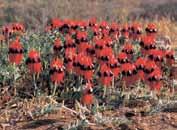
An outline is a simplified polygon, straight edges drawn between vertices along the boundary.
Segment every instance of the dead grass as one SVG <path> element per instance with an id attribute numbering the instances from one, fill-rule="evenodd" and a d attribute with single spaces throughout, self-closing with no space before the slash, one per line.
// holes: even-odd
<path id="1" fill-rule="evenodd" d="M 168 36 L 171 40 L 172 49 L 173 48 L 177 48 L 177 36 L 176 38 L 177 34 L 177 24 L 176 22 L 172 22 L 171 20 L 164 18 L 162 20 L 156 21 L 157 26 L 158 24 L 159 30 L 159 34 L 162 36 Z"/>

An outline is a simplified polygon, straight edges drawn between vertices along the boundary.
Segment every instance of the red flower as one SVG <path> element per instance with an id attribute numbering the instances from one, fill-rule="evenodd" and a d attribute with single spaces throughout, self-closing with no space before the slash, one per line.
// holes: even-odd
<path id="1" fill-rule="evenodd" d="M 144 70 L 145 73 L 149 73 L 153 72 L 156 67 L 157 69 L 157 66 L 154 61 L 148 60 L 147 59 Z"/>
<path id="2" fill-rule="evenodd" d="M 55 39 L 53 47 L 53 49 L 55 53 L 59 53 L 62 49 L 63 48 L 62 45 L 62 41 L 58 38 L 56 39 Z"/>
<path id="3" fill-rule="evenodd" d="M 118 54 L 117 58 L 119 63 L 122 64 L 130 62 L 129 61 L 127 54 L 123 52 L 122 52 Z"/>
<path id="4" fill-rule="evenodd" d="M 118 60 L 116 59 L 114 55 L 113 55 L 109 58 L 108 65 L 111 69 L 112 73 L 113 71 L 114 77 L 117 77 L 120 73 L 120 69 L 118 64 Z"/>
<path id="5" fill-rule="evenodd" d="M 106 42 L 102 39 L 97 39 L 93 42 L 95 42 L 95 48 L 96 56 L 99 57 L 100 55 L 101 50 L 103 50 L 106 46 Z"/>
<path id="6" fill-rule="evenodd" d="M 87 55 L 91 56 L 93 61 L 94 59 L 95 61 L 96 56 L 95 58 L 95 50 L 93 45 L 92 44 L 88 44 L 86 50 Z"/>
<path id="7" fill-rule="evenodd" d="M 58 84 L 62 82 L 63 82 L 64 78 L 64 67 L 63 63 L 60 59 L 56 58 L 57 59 L 53 59 L 50 65 L 50 75 L 51 81 Z"/>
<path id="8" fill-rule="evenodd" d="M 75 20 L 69 20 L 68 23 L 69 27 L 73 29 L 77 26 L 78 26 L 77 23 L 77 21 Z"/>
<path id="9" fill-rule="evenodd" d="M 4 36 L 6 40 L 13 34 L 13 29 L 11 24 L 7 24 L 9 25 L 4 25 L 2 28 L 2 33 Z"/>
<path id="10" fill-rule="evenodd" d="M 85 55 L 84 54 L 80 60 L 79 65 L 80 63 L 80 67 L 81 73 L 83 76 L 87 81 L 91 81 L 93 76 L 94 71 L 94 67 L 93 62 L 91 57 Z"/>
<path id="11" fill-rule="evenodd" d="M 80 21 L 79 20 L 78 25 L 80 28 L 85 30 L 88 26 L 88 25 L 87 21 Z"/>
<path id="12" fill-rule="evenodd" d="M 66 48 L 65 51 L 65 57 L 64 61 L 66 65 L 66 69 L 68 72 L 72 72 L 74 68 L 73 63 L 74 59 L 76 55 L 76 51 L 71 48 Z"/>
<path id="13" fill-rule="evenodd" d="M 120 36 L 120 28 L 118 24 L 113 22 L 112 24 L 111 22 L 110 29 L 109 33 L 113 40 L 118 40 L 118 39 Z"/>
<path id="14" fill-rule="evenodd" d="M 112 23 L 111 23 L 110 27 L 111 31 L 115 32 L 116 30 L 118 32 L 120 28 L 118 24 L 114 22 Z"/>
<path id="15" fill-rule="evenodd" d="M 110 38 L 112 37 L 106 36 L 102 39 L 104 40 L 106 46 L 109 47 L 113 47 L 113 40 Z"/>
<path id="16" fill-rule="evenodd" d="M 109 34 L 109 30 L 107 29 L 103 29 L 101 30 L 102 38 L 108 36 Z"/>
<path id="17" fill-rule="evenodd" d="M 135 65 L 138 71 L 137 75 L 137 79 L 139 79 L 143 81 L 145 80 L 144 70 L 146 62 L 146 59 L 145 59 L 141 57 L 140 57 L 136 60 Z"/>
<path id="18" fill-rule="evenodd" d="M 130 25 L 127 24 L 123 25 L 123 26 L 121 30 L 121 36 L 127 39 L 129 38 L 129 26 Z"/>
<path id="19" fill-rule="evenodd" d="M 160 50 L 152 49 L 151 51 L 150 49 L 149 56 L 148 55 L 149 59 L 153 60 L 154 61 L 155 61 L 158 66 L 161 66 L 163 61 L 164 61 L 164 55 L 162 50 Z"/>
<path id="20" fill-rule="evenodd" d="M 74 44 L 75 41 L 74 40 L 71 36 L 67 34 L 65 37 L 66 45 L 69 45 Z"/>
<path id="21" fill-rule="evenodd" d="M 146 59 L 145 59 L 141 57 L 140 57 L 136 60 L 135 64 L 138 70 L 143 70 L 145 66 L 146 62 Z"/>
<path id="22" fill-rule="evenodd" d="M 68 33 L 68 34 L 72 36 L 75 35 L 76 35 L 77 32 L 76 29 L 70 29 Z M 78 26 L 74 27 L 72 28 L 78 28 L 76 27 Z"/>
<path id="23" fill-rule="evenodd" d="M 68 32 L 69 30 L 68 34 L 72 36 L 75 35 L 76 35 L 77 29 L 78 28 L 77 21 L 75 20 L 70 20 L 68 24 L 69 28 Z"/>
<path id="24" fill-rule="evenodd" d="M 131 29 L 131 36 L 133 39 L 134 40 L 138 40 L 139 42 L 140 38 L 140 37 L 142 33 L 142 28 L 140 24 L 135 22 L 135 23 L 132 24 Z"/>
<path id="25" fill-rule="evenodd" d="M 106 21 L 102 21 L 99 23 L 99 27 L 102 29 L 109 29 L 109 26 L 107 22 Z"/>
<path id="26" fill-rule="evenodd" d="M 123 47 L 122 52 L 126 53 L 130 61 L 132 59 L 134 51 L 133 46 L 133 45 L 129 43 L 125 43 Z"/>
<path id="27" fill-rule="evenodd" d="M 78 46 L 78 52 L 80 53 L 84 52 L 82 53 L 86 53 L 86 51 L 89 47 L 89 43 L 87 42 L 80 42 L 80 44 Z"/>
<path id="28" fill-rule="evenodd" d="M 92 93 L 93 93 L 92 85 L 93 86 L 91 83 L 87 83 L 85 86 L 85 88 L 83 92 L 83 94 L 81 98 L 81 102 L 85 105 L 92 105 L 94 101 L 94 97 Z"/>
<path id="29" fill-rule="evenodd" d="M 29 71 L 32 73 L 36 74 L 41 72 L 42 68 L 41 60 L 39 52 L 35 51 L 37 50 L 32 49 L 32 51 L 31 49 L 28 55 L 28 57 L 26 63 L 28 66 Z"/>
<path id="30" fill-rule="evenodd" d="M 99 35 L 101 31 L 99 27 L 97 26 L 95 26 L 91 28 L 92 31 L 94 36 L 95 36 Z"/>
<path id="31" fill-rule="evenodd" d="M 112 48 L 109 48 L 107 47 L 101 50 L 100 51 L 98 58 L 101 65 L 102 64 L 108 62 L 110 57 L 113 55 L 113 51 Z"/>
<path id="32" fill-rule="evenodd" d="M 104 64 L 100 66 L 100 70 L 98 74 L 100 78 L 100 80 L 102 84 L 103 85 L 107 87 L 109 87 L 111 85 L 113 78 L 113 74 L 110 68 L 110 67 L 107 66 L 107 64 Z"/>
<path id="33" fill-rule="evenodd" d="M 20 64 L 23 58 L 23 48 L 19 40 L 19 38 L 15 38 L 17 39 L 11 43 L 9 47 L 9 59 L 10 63 L 15 63 L 16 65 Z"/>
<path id="34" fill-rule="evenodd" d="M 147 82 L 150 88 L 153 90 L 155 89 L 156 90 L 160 90 L 162 83 L 161 84 L 162 77 L 162 73 L 160 69 L 158 68 L 156 68 L 153 72 L 148 75 L 148 82 Z"/>
<path id="35" fill-rule="evenodd" d="M 51 19 L 51 24 L 50 25 L 52 29 L 58 28 L 63 26 L 64 23 L 59 19 L 57 18 L 53 18 L 55 19 Z"/>
<path id="36" fill-rule="evenodd" d="M 155 37 L 157 33 L 157 28 L 155 24 L 153 23 L 149 23 L 146 28 L 145 30 L 148 36 L 152 36 L 151 37 L 155 38 Z"/>
<path id="37" fill-rule="evenodd" d="M 146 32 L 149 33 L 156 33 L 157 32 L 157 28 L 155 24 L 153 23 L 149 23 L 146 28 Z"/>
<path id="38" fill-rule="evenodd" d="M 156 49 L 155 40 L 153 37 L 147 36 L 143 36 L 141 42 L 140 43 L 142 56 L 143 55 L 145 56 L 148 55 L 151 49 Z"/>
<path id="39" fill-rule="evenodd" d="M 122 64 L 121 67 L 122 76 L 124 77 L 122 77 L 123 79 L 121 80 L 125 81 L 126 85 L 127 86 L 128 86 L 135 83 L 137 79 L 136 80 L 137 76 L 136 73 L 137 75 L 137 70 L 135 65 L 130 63 L 124 63 L 126 64 Z"/>
<path id="40" fill-rule="evenodd" d="M 80 42 L 88 42 L 87 36 L 87 32 L 83 31 L 78 31 L 76 37 L 77 40 L 76 41 L 77 44 L 80 44 Z"/>
<path id="41" fill-rule="evenodd" d="M 78 31 L 77 33 L 77 37 L 76 35 L 77 39 L 82 40 L 83 39 L 87 39 L 87 32 L 85 31 Z"/>
<path id="42" fill-rule="evenodd" d="M 68 49 L 72 50 L 72 52 L 76 52 L 76 46 L 75 41 L 70 35 L 66 35 L 65 37 L 65 41 L 64 48 L 66 49 L 70 48 Z"/>
<path id="43" fill-rule="evenodd" d="M 78 46 L 78 52 L 80 53 L 84 53 L 86 55 L 91 56 L 94 61 L 95 56 L 94 58 L 95 54 L 95 51 L 92 45 L 87 42 L 81 42 Z"/>
<path id="44" fill-rule="evenodd" d="M 165 54 L 166 58 L 166 63 L 168 66 L 172 66 L 175 62 L 175 57 L 174 59 L 175 52 L 172 50 L 167 50 Z"/>
<path id="45" fill-rule="evenodd" d="M 89 19 L 89 26 L 91 27 L 95 26 L 97 21 L 95 17 L 93 17 Z"/>
<path id="46" fill-rule="evenodd" d="M 80 68 L 81 64 L 82 63 L 80 63 L 85 54 L 84 53 L 80 53 L 76 55 L 73 62 L 74 70 L 77 75 L 82 75 L 82 72 Z"/>
<path id="47" fill-rule="evenodd" d="M 157 67 L 156 63 L 154 61 L 148 60 L 147 60 L 144 68 L 145 78 L 146 82 L 147 80 L 148 75 L 154 71 Z"/>
<path id="48" fill-rule="evenodd" d="M 13 32 L 23 34 L 25 32 L 25 28 L 23 24 L 21 23 L 13 23 L 12 26 Z"/>

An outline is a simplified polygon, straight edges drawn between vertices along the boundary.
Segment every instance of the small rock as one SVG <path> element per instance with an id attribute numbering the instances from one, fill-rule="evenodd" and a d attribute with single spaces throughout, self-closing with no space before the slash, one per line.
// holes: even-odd
<path id="1" fill-rule="evenodd" d="M 127 124 L 124 123 L 119 125 L 120 129 L 121 130 L 131 130 Z"/>
<path id="2" fill-rule="evenodd" d="M 136 115 L 134 112 L 126 112 L 125 115 L 127 118 L 130 118 Z"/>

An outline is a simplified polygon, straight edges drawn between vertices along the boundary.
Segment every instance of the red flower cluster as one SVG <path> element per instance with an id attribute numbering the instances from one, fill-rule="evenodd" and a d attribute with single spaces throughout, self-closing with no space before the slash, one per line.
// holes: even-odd
<path id="1" fill-rule="evenodd" d="M 124 63 L 126 64 L 122 64 L 121 67 L 122 76 L 123 76 L 122 80 L 125 81 L 126 85 L 127 86 L 131 85 L 136 82 L 137 70 L 135 65 L 130 63 Z"/>
<path id="2" fill-rule="evenodd" d="M 157 28 L 155 24 L 153 23 L 149 23 L 146 28 L 145 30 L 148 36 L 153 37 L 155 37 L 157 33 Z"/>
<path id="3" fill-rule="evenodd" d="M 107 21 L 103 21 L 99 22 L 94 18 L 89 19 L 88 21 L 84 20 L 63 20 L 55 18 L 54 17 L 46 27 L 47 34 L 48 33 L 55 35 L 56 30 L 63 36 L 64 40 L 60 38 L 56 37 L 53 43 L 53 50 L 56 57 L 52 61 L 50 65 L 50 78 L 52 82 L 58 84 L 62 83 L 65 75 L 65 67 L 68 74 L 72 73 L 76 76 L 81 77 L 87 83 L 91 83 L 94 80 L 100 81 L 99 83 L 107 87 L 111 86 L 114 80 L 112 79 L 118 79 L 118 77 L 125 82 L 127 86 L 134 84 L 138 81 L 142 81 L 148 85 L 151 89 L 155 89 L 159 90 L 161 88 L 163 76 L 163 69 L 164 65 L 168 65 L 170 67 L 175 62 L 174 55 L 174 51 L 170 50 L 163 50 L 159 48 L 156 44 L 157 29 L 156 25 L 152 23 L 148 24 L 145 30 L 146 34 L 143 34 L 143 29 L 140 24 L 135 22 L 131 24 L 125 24 L 121 25 L 115 22 L 109 23 Z M 41 73 L 42 69 L 41 57 L 39 52 L 33 49 L 29 53 L 26 62 L 31 73 L 36 74 Z M 11 63 L 20 64 L 23 57 L 23 48 L 21 44 L 17 38 L 9 47 L 9 60 Z M 3 36 L 9 36 L 13 33 L 20 32 L 24 32 L 24 26 L 18 23 L 14 23 L 3 27 Z M 86 104 L 92 104 L 92 95 L 90 95 L 90 89 L 89 84 L 87 84 L 87 89 L 83 92 L 87 94 L 83 96 L 83 102 Z M 136 52 L 136 46 L 140 47 L 140 52 Z M 122 37 L 125 41 L 121 44 L 123 45 L 117 43 L 121 43 Z M 60 55 L 61 59 L 57 59 Z"/>
<path id="4" fill-rule="evenodd" d="M 123 52 L 127 54 L 129 60 L 131 60 L 133 58 L 134 48 L 133 50 L 133 45 L 129 43 L 125 43 L 123 47 L 122 52 Z"/>
<path id="5" fill-rule="evenodd" d="M 113 72 L 112 72 L 110 67 L 106 64 L 104 64 L 100 66 L 100 70 L 98 74 L 100 78 L 100 80 L 102 84 L 103 85 L 107 87 L 109 87 L 111 85 L 113 78 Z"/>
<path id="6" fill-rule="evenodd" d="M 50 65 L 50 77 L 52 82 L 56 84 L 58 84 L 62 82 L 63 82 L 64 78 L 64 70 L 65 68 L 62 61 L 60 59 L 56 58 L 57 59 L 53 59 Z"/>
<path id="7" fill-rule="evenodd" d="M 56 39 L 55 39 L 53 47 L 54 53 L 57 54 L 61 53 L 62 47 L 62 41 L 58 38 Z"/>
<path id="8" fill-rule="evenodd" d="M 42 70 L 42 65 L 40 56 L 39 52 L 33 49 L 31 50 L 30 51 L 28 55 L 28 59 L 27 57 L 26 63 L 28 66 L 28 70 L 29 68 L 30 73 L 35 74 L 39 74 Z"/>
<path id="9" fill-rule="evenodd" d="M 175 62 L 175 57 L 174 59 L 175 52 L 172 50 L 168 50 L 166 51 L 165 52 L 165 56 L 167 65 L 170 66 L 174 64 Z"/>
<path id="10" fill-rule="evenodd" d="M 16 65 L 20 64 L 23 58 L 23 48 L 21 43 L 20 42 L 18 37 L 17 36 L 16 40 L 11 43 L 9 47 L 9 53 L 8 51 L 9 55 L 9 62 L 11 63 L 15 63 Z"/>
<path id="11" fill-rule="evenodd" d="M 23 24 L 21 23 L 9 23 L 11 24 L 4 25 L 2 28 L 2 33 L 5 37 L 6 39 L 10 37 L 11 36 L 13 36 L 11 35 L 15 33 L 16 34 L 20 34 L 21 35 L 25 32 L 25 28 Z"/>
<path id="12" fill-rule="evenodd" d="M 141 35 L 143 31 L 143 30 L 140 24 L 136 22 L 134 22 L 134 24 L 133 22 L 131 26 L 130 24 L 130 37 L 135 41 L 139 41 L 141 39 Z"/>
<path id="13" fill-rule="evenodd" d="M 92 105 L 94 102 L 93 90 L 92 86 L 93 88 L 93 86 L 90 82 L 86 84 L 84 90 L 83 89 L 83 94 L 81 98 L 81 102 L 85 105 Z"/>
<path id="14" fill-rule="evenodd" d="M 114 78 L 115 77 L 118 77 L 120 73 L 120 66 L 117 59 L 113 54 L 109 59 L 108 63 L 107 64 L 113 73 Z"/>
<path id="15" fill-rule="evenodd" d="M 144 71 L 146 63 L 146 59 L 145 59 L 141 57 L 137 58 L 137 60 L 135 61 L 135 65 L 137 70 L 137 78 L 138 76 L 137 80 L 145 81 L 145 76 Z"/>
<path id="16" fill-rule="evenodd" d="M 91 57 L 83 53 L 78 53 L 80 54 L 76 55 L 75 59 L 73 64 L 75 68 L 75 73 L 81 75 L 79 76 L 83 76 L 85 80 L 90 81 L 92 80 L 94 72 L 94 65 L 92 60 Z"/>
<path id="17" fill-rule="evenodd" d="M 156 42 L 155 44 L 155 39 L 156 38 L 152 37 L 145 35 L 144 37 L 143 35 L 141 42 L 140 41 L 141 51 L 142 55 L 144 56 L 149 55 L 147 54 L 151 51 L 149 50 L 156 49 L 156 44 L 155 46 Z"/>
<path id="18" fill-rule="evenodd" d="M 123 26 L 121 30 L 121 35 L 126 39 L 128 39 L 130 35 L 130 26 L 127 24 L 123 25 Z"/>

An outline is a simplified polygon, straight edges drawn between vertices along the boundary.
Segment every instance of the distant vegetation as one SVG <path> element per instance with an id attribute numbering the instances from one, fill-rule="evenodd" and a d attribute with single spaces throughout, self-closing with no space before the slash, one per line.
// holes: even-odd
<path id="1" fill-rule="evenodd" d="M 115 0 L 51 0 L 13 0 L 0 0 L 0 25 L 7 22 L 16 21 L 22 21 L 26 24 L 28 28 L 35 29 L 42 29 L 48 20 L 52 17 L 68 18 L 79 19 L 85 19 L 94 16 L 100 19 L 121 21 L 144 18 L 145 19 L 159 19 L 163 17 L 167 17 L 173 20 L 177 21 L 177 2 L 174 0 L 158 0 L 160 1 L 152 0 Z"/>

